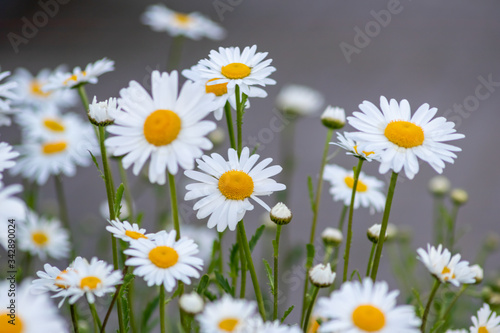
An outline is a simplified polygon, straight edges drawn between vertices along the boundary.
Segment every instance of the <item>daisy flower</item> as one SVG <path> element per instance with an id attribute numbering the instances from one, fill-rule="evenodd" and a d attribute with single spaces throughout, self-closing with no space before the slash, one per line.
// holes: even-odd
<path id="1" fill-rule="evenodd" d="M 69 332 L 68 328 L 65 321 L 62 316 L 58 313 L 57 309 L 46 294 L 34 295 L 31 291 L 29 281 L 26 280 L 16 287 L 15 304 L 15 325 L 8 322 L 14 319 L 10 315 L 9 308 L 12 298 L 8 298 L 10 286 L 10 282 L 0 282 L 0 332 L 11 333 L 16 333 L 20 332 L 25 333 L 56 332 L 65 333 Z"/>
<path id="2" fill-rule="evenodd" d="M 95 297 L 102 297 L 106 294 L 116 292 L 115 286 L 122 283 L 123 276 L 121 271 L 117 270 L 113 270 L 113 266 L 93 256 L 90 263 L 86 260 L 80 260 L 74 265 L 73 269 L 62 275 L 62 280 L 68 287 L 52 297 L 58 297 L 60 296 L 69 297 L 69 303 L 74 304 L 80 298 L 85 295 L 89 303 L 95 303 Z"/>
<path id="3" fill-rule="evenodd" d="M 410 106 L 407 100 L 403 100 L 399 103 L 393 99 L 389 102 L 385 97 L 381 96 L 380 101 L 381 112 L 372 102 L 365 101 L 358 106 L 362 112 L 354 112 L 352 117 L 348 117 L 349 124 L 360 131 L 352 133 L 353 139 L 364 142 L 369 142 L 364 149 L 370 151 L 375 150 L 380 152 L 380 173 L 385 173 L 391 169 L 398 174 L 403 168 L 407 177 L 412 180 L 419 170 L 418 158 L 430 164 L 436 172 L 442 173 L 446 162 L 453 163 L 456 156 L 453 152 L 462 149 L 442 142 L 464 138 L 464 135 L 456 133 L 454 122 L 449 122 L 443 117 L 432 119 L 437 112 L 437 108 L 430 108 L 428 104 L 421 105 L 412 116 Z"/>
<path id="4" fill-rule="evenodd" d="M 0 142 L 0 186 L 4 185 L 2 181 L 3 177 L 3 172 L 4 170 L 12 168 L 16 163 L 13 159 L 14 159 L 19 156 L 18 152 L 12 150 L 12 146 L 5 142 Z"/>
<path id="5" fill-rule="evenodd" d="M 37 255 L 43 260 L 45 260 L 47 256 L 57 259 L 68 258 L 70 249 L 69 236 L 68 231 L 61 227 L 60 221 L 54 218 L 51 219 L 37 216 L 35 212 L 29 211 L 24 222 L 19 224 L 18 236 L 19 242 L 19 249 L 29 252 L 33 255 Z"/>
<path id="6" fill-rule="evenodd" d="M 42 92 L 50 92 L 54 90 L 70 88 L 76 88 L 81 85 L 89 83 L 94 84 L 98 83 L 98 77 L 105 73 L 110 72 L 114 70 L 114 61 L 104 58 L 92 63 L 88 64 L 83 71 L 80 67 L 75 67 L 72 72 L 57 72 L 49 77 L 47 83 L 42 86 Z"/>
<path id="7" fill-rule="evenodd" d="M 143 239 L 150 239 L 155 234 L 146 234 L 146 229 L 140 228 L 138 224 L 135 223 L 131 225 L 128 221 L 121 222 L 117 220 L 107 221 L 112 225 L 106 226 L 106 230 L 111 233 L 112 233 L 115 238 L 121 239 L 127 242 L 131 242 L 132 240 Z"/>
<path id="8" fill-rule="evenodd" d="M 177 285 L 177 279 L 190 286 L 192 277 L 198 279 L 200 275 L 198 271 L 202 269 L 203 264 L 203 260 L 195 256 L 198 252 L 198 246 L 190 239 L 182 237 L 176 242 L 176 232 L 174 230 L 169 233 L 164 231 L 156 234 L 153 240 L 140 238 L 131 242 L 130 248 L 123 252 L 130 257 L 125 263 L 128 266 L 137 266 L 134 270 L 135 275 L 143 277 L 149 286 L 158 285 L 164 285 L 166 291 L 171 292 Z"/>
<path id="9" fill-rule="evenodd" d="M 212 303 L 206 304 L 204 311 L 200 314 L 196 316 L 196 320 L 200 323 L 200 332 L 205 333 L 216 333 L 239 332 L 243 332 L 248 326 L 253 317 L 256 316 L 256 304 L 255 302 L 242 299 L 234 299 L 226 294 L 220 299 Z"/>
<path id="10" fill-rule="evenodd" d="M 247 328 L 243 331 L 246 333 L 304 333 L 298 326 L 294 325 L 295 326 L 290 326 L 283 324 L 278 320 L 273 321 L 263 322 L 260 317 L 254 317 L 248 321 Z"/>
<path id="11" fill-rule="evenodd" d="M 384 183 L 376 178 L 367 175 L 361 171 L 358 180 L 354 205 L 355 210 L 361 206 L 367 208 L 369 208 L 378 212 L 383 210 L 385 203 L 385 196 L 381 191 L 383 187 Z M 335 201 L 342 201 L 344 205 L 350 205 L 352 191 L 354 184 L 354 172 L 351 170 L 346 170 L 336 165 L 326 165 L 324 172 L 324 179 L 330 182 L 332 186 L 329 191 Z"/>
<path id="12" fill-rule="evenodd" d="M 47 68 L 40 70 L 36 76 L 32 75 L 27 69 L 21 68 L 16 69 L 16 70 L 11 78 L 11 80 L 17 83 L 16 93 L 19 95 L 19 99 L 13 103 L 17 105 L 29 106 L 37 108 L 48 104 L 52 104 L 61 107 L 67 107 L 74 106 L 78 101 L 78 97 L 76 92 L 72 90 L 61 90 L 49 92 L 44 92 L 42 88 L 48 81 L 50 77 L 59 73 L 63 73 L 67 70 L 64 66 L 60 66 L 54 70 L 47 69 Z"/>
<path id="13" fill-rule="evenodd" d="M 330 104 L 325 110 L 321 116 L 320 118 L 323 125 L 328 128 L 336 130 L 344 127 L 346 122 L 345 115 L 345 110 L 342 108 L 336 107 L 332 107 Z"/>
<path id="14" fill-rule="evenodd" d="M 277 108 L 283 112 L 299 116 L 309 116 L 318 113 L 324 102 L 324 98 L 321 93 L 307 86 L 293 84 L 284 86 L 280 91 L 275 102 Z"/>
<path id="15" fill-rule="evenodd" d="M 470 328 L 470 333 L 496 333 L 500 332 L 500 317 L 494 312 L 490 309 L 489 305 L 485 303 L 482 308 L 478 311 L 477 316 L 471 318 L 473 324 Z"/>
<path id="16" fill-rule="evenodd" d="M 170 33 L 169 34 L 174 37 L 179 36 L 185 36 L 191 39 L 198 40 L 204 37 L 216 40 L 224 39 L 226 31 L 219 25 L 199 13 L 195 12 L 187 14 L 173 11 L 162 4 L 148 6 L 146 10 L 141 17 L 142 23 L 149 26 L 153 31 Z"/>
<path id="17" fill-rule="evenodd" d="M 106 144 L 113 152 L 115 156 L 124 156 L 122 160 L 123 165 L 126 169 L 133 165 L 133 173 L 137 176 L 147 160 L 151 158 L 149 166 L 149 179 L 151 183 L 166 184 L 166 168 L 170 174 L 176 174 L 179 166 L 184 169 L 192 169 L 194 165 L 194 159 L 203 155 L 202 150 L 211 149 L 213 145 L 205 136 L 217 127 L 214 122 L 201 120 L 209 113 L 214 110 L 213 103 L 214 94 L 206 94 L 193 83 L 189 81 L 184 84 L 178 97 L 178 75 L 175 70 L 171 74 L 154 71 L 152 75 L 152 97 L 135 81 L 130 82 L 129 87 L 121 90 L 119 103 L 121 110 L 115 113 L 115 124 L 107 127 L 107 131 L 116 135 L 107 139 Z"/>
<path id="18" fill-rule="evenodd" d="M 222 84 L 227 83 L 227 89 L 232 90 L 237 84 L 240 88 L 241 92 L 245 94 L 249 97 L 264 97 L 267 95 L 265 91 L 253 86 L 258 85 L 262 86 L 277 84 L 274 80 L 267 77 L 277 69 L 271 66 L 272 59 L 264 60 L 268 53 L 266 52 L 256 52 L 257 46 L 255 45 L 251 47 L 245 47 L 241 53 L 239 47 L 224 48 L 220 47 L 218 52 L 214 50 L 210 51 L 209 55 L 209 59 L 203 59 L 199 61 L 199 65 L 194 68 L 204 80 L 213 80 L 208 84 Z"/>
<path id="19" fill-rule="evenodd" d="M 10 127 L 11 121 L 8 115 L 14 113 L 14 110 L 11 109 L 11 102 L 19 98 L 17 94 L 13 90 L 17 87 L 17 83 L 12 81 L 8 81 L 8 82 L 0 84 L 0 126 L 5 125 Z M 10 72 L 0 72 L 0 81 L 9 76 Z"/>
<path id="20" fill-rule="evenodd" d="M 117 98 L 111 98 L 105 101 L 99 102 L 98 103 L 95 95 L 92 102 L 89 106 L 88 113 L 88 117 L 91 123 L 97 126 L 106 126 L 112 124 L 114 121 L 114 114 L 117 110 Z"/>
<path id="21" fill-rule="evenodd" d="M 338 142 L 334 143 L 329 143 L 335 145 L 347 150 L 347 155 L 352 155 L 359 158 L 362 158 L 367 161 L 378 160 L 378 155 L 373 151 L 367 151 L 363 150 L 363 147 L 350 138 L 351 133 L 344 132 L 344 133 L 337 132 L 337 136 Z"/>
<path id="22" fill-rule="evenodd" d="M 458 287 L 462 283 L 471 284 L 475 283 L 475 278 L 476 274 L 470 267 L 468 261 L 460 261 L 461 257 L 461 254 L 455 254 L 452 258 L 450 251 L 446 249 L 440 244 L 437 249 L 433 246 L 431 247 L 429 243 L 427 246 L 427 251 L 421 248 L 417 250 L 418 255 L 417 259 L 421 261 L 427 268 L 431 274 L 443 283 L 448 282 Z"/>
<path id="23" fill-rule="evenodd" d="M 217 231 L 222 232 L 228 227 L 231 231 L 235 230 L 237 223 L 244 217 L 245 212 L 254 208 L 249 199 L 251 198 L 270 212 L 270 207 L 257 196 L 269 195 L 276 191 L 283 190 L 287 187 L 270 178 L 281 172 L 282 168 L 278 165 L 267 167 L 272 161 L 270 157 L 256 164 L 260 156 L 256 154 L 250 156 L 250 148 L 244 147 L 239 158 L 236 150 L 229 148 L 228 153 L 228 162 L 221 155 L 214 153 L 209 156 L 205 155 L 196 161 L 201 171 L 186 170 L 185 175 L 189 178 L 200 182 L 186 185 L 187 192 L 184 200 L 202 199 L 195 203 L 193 209 L 198 211 L 196 216 L 200 220 L 210 215 L 207 225 L 209 229 L 217 226 Z"/>
<path id="24" fill-rule="evenodd" d="M 420 320 L 415 314 L 414 308 L 409 305 L 396 306 L 396 298 L 400 291 L 396 290 L 389 292 L 387 282 L 377 282 L 373 283 L 371 279 L 365 278 L 362 283 L 356 281 L 343 283 L 340 290 L 333 292 L 328 298 L 323 297 L 318 300 L 317 309 L 317 315 L 326 318 L 319 328 L 319 332 L 340 332 L 361 333 L 370 332 L 389 333 L 393 332 L 404 333 L 419 333 Z"/>
<path id="25" fill-rule="evenodd" d="M 445 333 L 468 333 L 470 332 L 464 329 L 449 329 L 448 331 L 447 329 Z"/>
<path id="26" fill-rule="evenodd" d="M 20 184 L 16 184 L 4 187 L 1 183 L 0 185 L 0 243 L 7 251 L 8 249 L 9 240 L 8 235 L 9 223 L 9 219 L 13 219 L 16 220 L 16 226 L 19 221 L 23 221 L 26 216 L 26 204 L 20 199 L 13 196 L 16 194 L 22 192 L 23 188 Z"/>

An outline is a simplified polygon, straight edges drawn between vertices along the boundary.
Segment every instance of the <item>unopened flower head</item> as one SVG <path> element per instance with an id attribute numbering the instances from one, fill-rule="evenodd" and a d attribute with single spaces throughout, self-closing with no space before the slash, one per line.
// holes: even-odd
<path id="1" fill-rule="evenodd" d="M 179 305 L 181 309 L 187 313 L 194 315 L 202 312 L 204 307 L 204 303 L 203 299 L 198 293 L 194 292 L 187 294 L 183 294 L 179 299 Z"/>
<path id="2" fill-rule="evenodd" d="M 477 313 L 477 316 L 473 316 L 471 319 L 473 324 L 470 328 L 470 333 L 495 333 L 500 331 L 500 317 L 495 312 L 491 310 L 489 305 L 485 303 Z"/>
<path id="3" fill-rule="evenodd" d="M 333 107 L 329 105 L 326 109 L 321 116 L 321 120 L 323 124 L 323 125 L 331 129 L 340 129 L 344 127 L 346 121 L 345 114 L 345 110 L 342 108 L 337 107 Z"/>
<path id="4" fill-rule="evenodd" d="M 430 179 L 428 186 L 429 190 L 433 195 L 438 196 L 443 196 L 449 192 L 451 187 L 451 183 L 447 177 L 440 175 L 437 175 Z"/>
<path id="5" fill-rule="evenodd" d="M 442 283 L 450 283 L 458 287 L 462 283 L 470 284 L 475 283 L 475 273 L 471 269 L 467 261 L 460 261 L 461 257 L 461 254 L 455 254 L 452 258 L 450 251 L 447 249 L 443 249 L 442 245 L 440 245 L 436 248 L 428 244 L 426 251 L 420 247 L 417 251 L 418 255 L 417 259 L 421 261 L 426 266 L 430 273 Z"/>
<path id="6" fill-rule="evenodd" d="M 228 153 L 228 162 L 220 154 L 214 153 L 209 156 L 205 155 L 200 159 L 196 160 L 200 171 L 186 170 L 184 175 L 199 182 L 186 185 L 187 192 L 185 196 L 185 200 L 201 199 L 194 204 L 193 209 L 198 211 L 196 216 L 199 220 L 210 216 L 207 225 L 210 229 L 217 226 L 217 231 L 222 232 L 228 227 L 231 231 L 235 230 L 237 224 L 244 216 L 247 210 L 253 210 L 254 206 L 248 199 L 252 199 L 268 211 L 272 209 L 258 196 L 269 195 L 276 191 L 284 190 L 286 186 L 277 182 L 271 178 L 281 172 L 282 168 L 277 165 L 267 167 L 272 161 L 271 157 L 258 162 L 260 156 L 256 154 L 250 155 L 249 147 L 244 147 L 239 158 L 236 150 L 229 148 Z"/>
<path id="7" fill-rule="evenodd" d="M 313 267 L 309 271 L 309 278 L 312 284 L 320 288 L 327 287 L 333 284 L 336 274 L 331 268 L 330 263 L 325 264 L 319 264 Z"/>
<path id="8" fill-rule="evenodd" d="M 299 116 L 309 116 L 317 113 L 324 104 L 324 98 L 321 93 L 309 87 L 300 85 L 285 85 L 280 91 L 276 99 L 276 107 L 284 113 Z"/>
<path id="9" fill-rule="evenodd" d="M 350 124 L 360 132 L 353 132 L 351 137 L 355 140 L 368 143 L 364 149 L 368 151 L 375 150 L 380 152 L 381 162 L 379 169 L 379 173 L 387 173 L 390 169 L 397 174 L 404 169 L 406 176 L 412 180 L 419 170 L 418 158 L 430 164 L 438 173 L 442 173 L 446 162 L 453 163 L 455 156 L 454 152 L 462 150 L 444 142 L 460 139 L 465 135 L 456 133 L 455 124 L 442 117 L 432 119 L 437 112 L 437 108 L 430 108 L 428 104 L 424 104 L 418 108 L 412 116 L 410 106 L 407 100 L 403 100 L 399 103 L 392 98 L 389 102 L 383 95 L 380 99 L 380 109 L 371 102 L 365 101 L 359 105 L 361 112 L 354 112 L 352 116 L 347 118 Z"/>
<path id="10" fill-rule="evenodd" d="M 336 145 L 346 150 L 347 150 L 347 155 L 351 155 L 356 157 L 361 158 L 367 161 L 378 160 L 379 158 L 378 154 L 374 151 L 367 151 L 363 149 L 366 144 L 356 142 L 350 138 L 352 133 L 345 132 L 343 133 L 337 132 L 337 136 L 338 142 L 333 142 L 329 144 Z"/>
<path id="11" fill-rule="evenodd" d="M 149 239 L 155 234 L 146 234 L 146 229 L 139 227 L 137 223 L 131 224 L 127 221 L 122 222 L 116 219 L 108 222 L 112 225 L 106 226 L 106 230 L 111 233 L 112 233 L 114 237 L 121 239 L 128 242 L 139 239 Z"/>
<path id="12" fill-rule="evenodd" d="M 367 231 L 367 236 L 370 241 L 374 243 L 378 243 L 379 237 L 380 239 L 381 224 L 373 224 Z M 390 240 L 395 238 L 397 232 L 396 227 L 392 224 L 388 224 L 386 229 L 385 240 Z"/>
<path id="13" fill-rule="evenodd" d="M 477 264 L 470 266 L 470 268 L 475 275 L 474 277 L 476 285 L 482 282 L 484 277 L 484 272 L 482 268 L 482 267 Z"/>
<path id="14" fill-rule="evenodd" d="M 451 199 L 455 205 L 464 205 L 468 200 L 468 194 L 465 190 L 457 188 L 451 191 L 450 194 Z"/>
<path id="15" fill-rule="evenodd" d="M 292 218 L 292 214 L 289 208 L 284 204 L 280 202 L 273 207 L 270 212 L 270 217 L 272 221 L 279 225 L 284 225 L 290 223 L 290 222 Z"/>
<path id="16" fill-rule="evenodd" d="M 112 124 L 114 120 L 113 114 L 117 111 L 117 98 L 110 98 L 106 101 L 98 102 L 95 96 L 92 102 L 89 106 L 88 117 L 91 123 L 97 126 L 106 126 Z"/>
<path id="17" fill-rule="evenodd" d="M 226 32 L 224 28 L 197 12 L 186 14 L 174 11 L 161 4 L 147 6 L 146 10 L 141 17 L 141 20 L 143 24 L 150 26 L 153 31 L 166 32 L 174 37 L 179 36 L 184 36 L 195 40 L 199 40 L 204 37 L 216 40 L 224 39 Z"/>
<path id="18" fill-rule="evenodd" d="M 324 297 L 319 299 L 316 307 L 315 314 L 325 319 L 319 328 L 319 332 L 338 332 L 341 327 L 342 331 L 355 333 L 374 332 L 395 332 L 416 333 L 420 332 L 419 327 L 421 322 L 415 313 L 414 307 L 410 305 L 396 306 L 396 298 L 400 291 L 389 291 L 387 282 L 373 282 L 370 278 L 365 278 L 362 283 L 357 281 L 343 283 L 340 290 L 334 291 L 328 298 Z"/>
<path id="19" fill-rule="evenodd" d="M 321 235 L 321 237 L 323 241 L 326 246 L 336 246 L 340 245 L 343 240 L 343 235 L 341 231 L 339 229 L 335 228 L 328 227 L 326 228 L 325 228 Z"/>

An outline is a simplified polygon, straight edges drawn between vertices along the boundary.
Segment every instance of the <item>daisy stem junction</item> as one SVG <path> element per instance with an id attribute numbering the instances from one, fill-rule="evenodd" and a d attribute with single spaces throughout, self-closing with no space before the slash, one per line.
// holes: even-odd
<path id="1" fill-rule="evenodd" d="M 349 213 L 347 230 L 346 245 L 344 256 L 343 282 L 347 281 L 350 254 L 350 250 L 352 238 L 352 230 L 353 214 L 355 203 L 355 198 L 359 177 L 364 160 L 363 158 L 358 158 L 358 166 L 354 169 L 353 182 L 350 205 L 349 206 Z"/>
<path id="2" fill-rule="evenodd" d="M 434 298 L 438 289 L 441 284 L 439 280 L 435 278 L 435 281 L 431 291 L 431 293 L 428 300 L 423 314 L 421 328 L 421 332 L 424 333 L 425 331 L 426 324 L 431 305 Z"/>
<path id="3" fill-rule="evenodd" d="M 319 292 L 320 288 L 315 286 L 313 292 L 307 311 L 305 318 L 303 329 L 305 333 L 307 330 L 314 305 Z"/>
<path id="4" fill-rule="evenodd" d="M 276 230 L 276 237 L 274 242 L 273 243 L 274 250 L 273 254 L 274 262 L 274 283 L 273 296 L 274 300 L 273 309 L 273 320 L 277 320 L 278 310 L 278 295 L 279 287 L 278 289 L 279 280 L 278 276 L 279 268 L 279 248 L 280 238 L 282 226 L 278 224 Z"/>
<path id="5" fill-rule="evenodd" d="M 378 241 L 374 259 L 371 272 L 371 278 L 374 282 L 377 276 L 380 260 L 385 239 L 386 232 L 389 219 L 390 212 L 396 184 L 397 183 L 398 173 L 392 172 L 391 179 L 389 187 L 385 206 L 384 211 L 383 218 L 379 235 L 385 235 L 381 237 L 380 236 Z"/>

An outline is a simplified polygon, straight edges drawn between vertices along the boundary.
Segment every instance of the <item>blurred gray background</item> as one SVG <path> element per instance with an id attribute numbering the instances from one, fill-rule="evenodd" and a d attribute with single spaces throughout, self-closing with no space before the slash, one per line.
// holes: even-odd
<path id="1" fill-rule="evenodd" d="M 259 51 L 268 51 L 277 70 L 272 76 L 279 84 L 267 87 L 268 99 L 252 99 L 252 109 L 245 115 L 244 136 L 258 135 L 274 116 L 274 98 L 285 83 L 307 84 L 323 93 L 328 104 L 345 108 L 348 115 L 365 99 L 377 104 L 381 95 L 399 100 L 406 98 L 414 110 L 423 103 L 428 103 L 457 124 L 457 129 L 467 137 L 455 143 L 463 149 L 455 163 L 446 167 L 444 173 L 455 186 L 469 191 L 470 202 L 459 211 L 458 230 L 467 232 L 457 243 L 464 259 L 473 261 L 487 234 L 499 231 L 498 206 L 500 199 L 498 167 L 500 84 L 500 2 L 496 0 L 474 1 L 459 0 L 429 1 L 340 1 L 252 0 L 180 1 L 163 1 L 170 8 L 183 12 L 201 11 L 228 30 L 227 38 L 220 42 L 206 40 L 185 42 L 180 68 L 190 67 L 218 46 L 244 46 L 257 44 Z M 66 1 L 39 31 L 15 52 L 7 37 L 9 31 L 21 35 L 24 17 L 31 21 L 34 15 L 43 8 L 35 1 L 3 1 L 0 7 L 0 64 L 3 71 L 23 66 L 34 72 L 44 67 L 53 68 L 63 63 L 73 66 L 83 66 L 105 56 L 116 61 L 116 71 L 102 76 L 98 85 L 86 86 L 91 99 L 95 95 L 102 100 L 115 95 L 132 80 L 146 83 L 152 69 L 164 69 L 171 39 L 167 34 L 153 32 L 138 19 L 147 6 L 160 1 L 108 0 Z M 294 147 L 297 160 L 290 197 L 287 203 L 294 213 L 294 220 L 286 228 L 290 230 L 289 244 L 306 244 L 312 214 L 309 209 L 306 176 L 317 177 L 326 130 L 321 124 L 318 116 L 300 119 L 297 123 Z M 391 223 L 407 226 L 414 231 L 413 247 L 423 247 L 431 240 L 432 202 L 426 184 L 436 172 L 422 163 L 420 173 L 410 182 L 400 175 L 391 215 Z M 91 245 L 103 231 L 97 208 L 105 198 L 104 187 L 93 167 L 80 170 L 76 177 L 66 179 L 65 188 L 71 198 L 69 202 L 72 224 L 85 224 L 86 235 L 81 245 L 89 258 L 97 253 Z M 354 214 L 353 268 L 364 270 L 370 245 L 365 238 L 366 227 L 381 221 L 381 214 L 370 215 L 366 209 L 360 209 Z M 332 202 L 325 182 L 317 234 L 326 226 L 336 226 L 341 204 Z M 137 201 L 137 209 L 144 212 L 144 225 L 153 229 L 155 209 L 152 190 L 146 190 Z M 261 155 L 280 161 L 280 133 L 274 133 L 262 143 Z M 20 140 L 17 127 L 1 127 L 1 140 L 15 144 Z M 248 215 L 246 224 L 251 233 L 258 225 L 262 209 L 256 205 L 256 210 Z M 43 189 L 42 203 L 54 206 L 53 184 L 49 182 Z M 340 153 L 334 162 L 350 169 L 357 161 Z M 390 265 L 384 257 L 379 277 L 392 281 Z M 379 175 L 376 162 L 363 166 L 366 173 L 388 180 L 388 175 Z M 382 25 L 376 22 L 376 13 L 389 8 L 394 12 Z M 486 262 L 486 275 L 497 269 L 500 256 L 496 255 Z M 358 48 L 347 60 L 341 49 L 341 42 Z M 356 39 L 357 30 L 371 29 L 365 42 Z M 286 299 L 280 307 L 283 312 L 296 297 Z M 192 214 L 187 222 L 204 225 L 205 221 L 196 221 Z M 478 88 L 487 79 L 498 83 Z M 286 288 L 295 286 L 294 281 L 281 284 Z M 267 203 L 273 204 L 276 198 L 268 198 Z M 301 285 L 293 295 L 303 292 Z M 138 180 L 130 173 L 132 184 Z M 225 4 L 226 11 L 222 12 L 220 3 Z M 218 150 L 226 151 L 227 144 Z M 7 178 L 8 183 L 18 179 Z"/>

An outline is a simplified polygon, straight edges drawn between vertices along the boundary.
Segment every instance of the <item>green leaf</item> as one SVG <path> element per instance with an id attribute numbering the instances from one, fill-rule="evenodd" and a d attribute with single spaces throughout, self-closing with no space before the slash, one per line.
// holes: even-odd
<path id="1" fill-rule="evenodd" d="M 230 254 L 229 258 L 230 258 L 229 264 L 231 275 L 231 277 L 236 277 L 238 276 L 239 268 L 239 245 L 240 244 L 236 243 L 231 246 L 230 250 Z"/>
<path id="2" fill-rule="evenodd" d="M 91 156 L 93 162 L 99 172 L 101 178 L 105 181 L 105 177 L 99 166 L 98 162 L 96 158 L 92 153 L 93 152 L 88 151 Z"/>
<path id="3" fill-rule="evenodd" d="M 441 327 L 442 326 L 445 324 L 445 320 L 440 320 L 436 322 L 431 329 L 430 332 L 431 333 L 438 331 Z"/>
<path id="4" fill-rule="evenodd" d="M 316 209 L 315 210 L 314 197 L 314 188 L 312 178 L 311 176 L 308 176 L 308 191 L 310 203 L 311 209 L 311 210 L 314 214 Z"/>
<path id="5" fill-rule="evenodd" d="M 266 273 L 271 291 L 271 294 L 274 295 L 274 287 L 275 289 L 274 282 L 274 278 L 272 270 L 269 264 L 266 259 L 263 259 L 263 261 L 266 271 Z"/>
<path id="6" fill-rule="evenodd" d="M 257 151 L 260 146 L 260 143 L 257 143 L 255 147 L 253 149 L 250 155 L 254 155 Z"/>
<path id="7" fill-rule="evenodd" d="M 315 248 L 313 244 L 307 244 L 306 247 L 307 251 L 307 255 L 306 268 L 308 269 L 312 267 L 315 253 Z"/>
<path id="8" fill-rule="evenodd" d="M 122 182 L 118 187 L 115 194 L 114 209 L 115 215 L 116 217 L 120 216 L 121 206 L 122 196 L 123 198 L 124 186 Z"/>
<path id="9" fill-rule="evenodd" d="M 216 238 L 213 242 L 212 249 L 211 257 L 212 259 L 210 262 L 210 264 L 207 271 L 209 274 L 213 272 L 213 271 L 217 265 L 217 261 L 215 258 L 215 254 L 219 251 L 220 247 L 220 244 L 218 240 Z"/>
<path id="10" fill-rule="evenodd" d="M 251 238 L 249 243 L 250 251 L 252 252 L 258 241 L 262 235 L 264 231 L 265 227 L 265 225 L 261 225 L 256 231 L 254 235 Z"/>
<path id="11" fill-rule="evenodd" d="M 213 301 L 217 299 L 216 295 L 215 295 L 208 290 L 205 290 L 204 295 L 206 297 L 211 301 Z"/>
<path id="12" fill-rule="evenodd" d="M 281 323 L 285 322 L 284 321 L 287 317 L 292 311 L 294 309 L 294 305 L 293 305 L 287 309 L 284 314 L 282 318 L 281 319 Z"/>
<path id="13" fill-rule="evenodd" d="M 159 296 L 158 294 L 155 298 L 146 305 L 145 309 L 142 314 L 141 325 L 141 332 L 144 331 L 150 331 L 151 329 L 150 325 L 148 325 L 149 321 L 150 320 L 152 315 L 155 311 L 159 304 Z"/>
<path id="14" fill-rule="evenodd" d="M 217 271 L 215 271 L 216 281 L 223 290 L 234 297 L 234 291 L 225 277 Z"/>
<path id="15" fill-rule="evenodd" d="M 210 279 L 208 275 L 206 274 L 201 278 L 197 288 L 196 291 L 198 294 L 203 295 L 204 293 L 204 292 L 208 286 Z"/>
<path id="16" fill-rule="evenodd" d="M 359 281 L 361 282 L 362 280 L 362 278 L 359 272 L 357 271 L 359 270 L 354 270 L 351 275 L 349 280 L 352 281 L 353 278 L 356 274 L 357 276 Z"/>
<path id="17" fill-rule="evenodd" d="M 135 277 L 135 275 L 131 273 L 127 273 L 124 278 L 123 281 L 123 283 L 120 289 L 119 295 L 120 297 L 123 296 L 126 291 L 127 291 L 130 284 L 134 279 Z"/>
<path id="18" fill-rule="evenodd" d="M 144 216 L 144 211 L 143 213 L 142 211 L 138 213 L 136 217 L 135 222 L 140 226 L 141 226 L 142 220 Z"/>
<path id="19" fill-rule="evenodd" d="M 414 288 L 412 288 L 412 292 L 417 302 L 416 311 L 417 317 L 418 315 L 421 319 L 422 318 L 424 311 L 424 307 L 420 297 L 419 291 Z"/>

